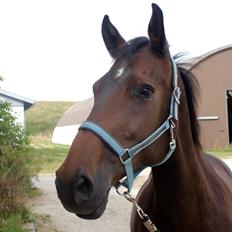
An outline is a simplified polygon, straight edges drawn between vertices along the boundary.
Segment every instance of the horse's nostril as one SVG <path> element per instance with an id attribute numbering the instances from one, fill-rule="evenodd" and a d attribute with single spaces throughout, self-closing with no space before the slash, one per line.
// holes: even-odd
<path id="1" fill-rule="evenodd" d="M 78 176 L 73 186 L 73 194 L 75 202 L 78 204 L 82 203 L 84 201 L 88 200 L 93 191 L 93 185 L 92 183 L 87 177 L 83 176 Z"/>

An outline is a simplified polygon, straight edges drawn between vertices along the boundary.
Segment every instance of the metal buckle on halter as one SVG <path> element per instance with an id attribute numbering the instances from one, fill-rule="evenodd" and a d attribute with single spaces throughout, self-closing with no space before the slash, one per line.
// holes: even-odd
<path id="1" fill-rule="evenodd" d="M 173 92 L 173 96 L 177 104 L 180 104 L 180 98 L 181 92 L 179 87 L 178 86 L 176 87 L 175 88 Z"/>
<path id="2" fill-rule="evenodd" d="M 174 119 L 173 115 L 170 115 L 168 118 L 169 124 L 170 122 L 170 127 L 171 141 L 175 140 L 174 139 L 174 130 L 175 126 L 176 126 L 174 121 L 172 120 Z"/>
<path id="3" fill-rule="evenodd" d="M 175 124 L 173 120 L 171 119 L 173 119 L 172 114 L 168 119 L 170 123 L 170 135 L 171 139 L 170 143 L 170 147 L 171 151 L 173 148 L 174 150 L 176 146 L 176 142 L 174 138 L 174 132 Z"/>
<path id="4" fill-rule="evenodd" d="M 119 158 L 122 164 L 124 165 L 127 160 L 130 159 L 131 159 L 130 152 L 129 154 L 129 149 L 125 149 L 125 153 L 121 156 L 119 156 Z"/>
<path id="5" fill-rule="evenodd" d="M 172 121 L 173 117 L 172 117 L 169 119 L 170 123 L 170 128 L 173 130 L 175 128 L 175 124 L 173 120 Z"/>

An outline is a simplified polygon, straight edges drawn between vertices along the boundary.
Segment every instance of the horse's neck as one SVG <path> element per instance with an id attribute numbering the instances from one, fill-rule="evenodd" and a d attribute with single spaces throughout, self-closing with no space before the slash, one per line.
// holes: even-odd
<path id="1" fill-rule="evenodd" d="M 200 149 L 196 149 L 193 142 L 190 123 L 187 119 L 188 117 L 188 112 L 180 112 L 179 121 L 177 131 L 178 133 L 176 139 L 177 143 L 177 147 L 175 152 L 169 161 L 159 167 L 152 170 L 154 183 L 154 197 L 153 201 L 155 214 L 162 218 L 168 217 L 169 220 L 176 220 L 173 218 L 180 218 L 177 220 L 182 220 L 187 221 L 186 216 L 190 221 L 193 214 L 202 214 L 207 207 L 207 203 L 206 178 L 203 170 L 204 160 L 200 151 Z"/>
<path id="2" fill-rule="evenodd" d="M 179 196 L 183 195 L 182 201 L 186 197 L 192 195 L 195 197 L 198 195 L 204 195 L 205 190 L 204 188 L 206 179 L 203 168 L 203 160 L 201 152 L 196 150 L 192 143 L 184 142 L 188 135 L 185 137 L 183 132 L 183 139 L 179 139 L 177 142 L 177 147 L 175 152 L 169 162 L 158 168 L 154 168 L 152 171 L 157 197 L 159 199 L 159 194 L 165 196 L 166 200 L 168 195 L 172 201 L 175 194 Z"/>

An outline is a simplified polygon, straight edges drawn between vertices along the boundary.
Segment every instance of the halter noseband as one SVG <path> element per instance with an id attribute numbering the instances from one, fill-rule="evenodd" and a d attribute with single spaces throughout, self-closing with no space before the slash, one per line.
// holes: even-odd
<path id="1" fill-rule="evenodd" d="M 157 140 L 158 138 L 168 130 L 170 130 L 170 136 L 169 151 L 161 162 L 151 165 L 151 167 L 160 165 L 166 162 L 172 155 L 176 148 L 176 144 L 173 133 L 173 130 L 175 126 L 173 119 L 178 120 L 178 105 L 180 104 L 179 99 L 181 94 L 180 89 L 177 84 L 177 68 L 174 60 L 171 58 L 172 69 L 173 87 L 173 91 L 170 106 L 170 112 L 168 117 L 164 123 L 157 129 L 145 139 L 141 142 L 135 145 L 130 148 L 125 148 L 111 135 L 101 127 L 94 123 L 89 121 L 85 121 L 79 128 L 81 130 L 89 130 L 101 139 L 119 158 L 125 169 L 127 178 L 122 182 L 118 181 L 115 187 L 117 188 L 121 185 L 125 186 L 130 193 L 134 180 L 142 170 L 149 166 L 144 166 L 134 172 L 132 164 L 132 158 L 139 153 L 139 152 L 147 147 Z"/>

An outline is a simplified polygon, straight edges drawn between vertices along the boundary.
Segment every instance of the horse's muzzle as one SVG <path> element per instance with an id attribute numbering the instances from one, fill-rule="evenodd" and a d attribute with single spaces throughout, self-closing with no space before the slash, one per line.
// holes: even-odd
<path id="1" fill-rule="evenodd" d="M 73 187 L 73 196 L 74 200 L 77 205 L 81 205 L 84 203 L 85 203 L 91 199 L 91 197 L 94 192 L 94 188 L 92 182 L 86 176 L 82 175 L 77 175 L 77 176 L 74 182 Z"/>
<path id="2" fill-rule="evenodd" d="M 65 209 L 73 213 L 82 218 L 87 219 L 95 219 L 100 217 L 103 213 L 105 209 L 107 203 L 109 191 L 110 190 L 106 190 L 105 186 L 102 181 L 98 180 L 94 183 L 85 175 L 80 173 L 76 175 L 70 183 L 64 183 L 57 175 L 55 183 L 57 191 L 58 197 Z"/>

